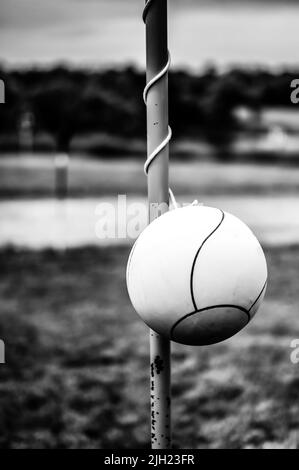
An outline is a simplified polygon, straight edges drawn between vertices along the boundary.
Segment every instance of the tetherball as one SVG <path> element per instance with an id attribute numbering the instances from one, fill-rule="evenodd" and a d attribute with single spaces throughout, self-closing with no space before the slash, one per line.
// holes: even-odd
<path id="1" fill-rule="evenodd" d="M 127 285 L 130 298 L 135 310 L 149 327 L 158 333 L 176 342 L 188 345 L 207 345 L 217 343 L 232 337 L 249 323 L 256 313 L 263 299 L 267 283 L 267 266 L 263 251 L 258 241 L 249 228 L 235 216 L 215 208 L 200 206 L 189 206 L 168 212 L 151 223 L 141 234 L 132 248 L 127 267 Z"/>

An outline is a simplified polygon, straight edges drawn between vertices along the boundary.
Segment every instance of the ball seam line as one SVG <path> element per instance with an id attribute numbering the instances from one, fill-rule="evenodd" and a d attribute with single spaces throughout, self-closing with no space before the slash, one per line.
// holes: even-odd
<path id="1" fill-rule="evenodd" d="M 267 278 L 262 289 L 255 301 L 254 301 L 252 305 L 248 311 L 250 313 L 253 308 L 256 304 L 262 295 L 267 286 L 268 280 Z"/>
<path id="2" fill-rule="evenodd" d="M 212 310 L 218 308 L 232 308 L 237 309 L 246 314 L 247 318 L 247 324 L 249 323 L 251 319 L 249 311 L 243 307 L 235 305 L 227 304 L 218 304 L 220 305 L 215 305 L 196 310 L 186 315 L 178 320 L 172 327 L 170 331 L 170 337 L 172 341 L 176 341 L 174 339 L 174 331 L 177 326 L 186 319 L 198 313 L 202 313 L 205 311 Z"/>
<path id="3" fill-rule="evenodd" d="M 225 216 L 224 211 L 220 210 L 222 217 L 220 222 L 216 227 L 207 237 L 203 242 L 197 252 L 193 261 L 191 272 L 190 281 L 190 286 L 192 301 L 194 307 L 194 311 L 197 311 L 198 309 L 195 299 L 194 293 L 193 282 L 194 272 L 196 263 L 199 255 L 202 249 L 206 243 L 220 227 L 224 220 Z"/>

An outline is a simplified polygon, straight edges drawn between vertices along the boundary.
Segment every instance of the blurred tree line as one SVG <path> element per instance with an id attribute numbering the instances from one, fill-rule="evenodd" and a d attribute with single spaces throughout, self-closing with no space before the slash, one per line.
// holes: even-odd
<path id="1" fill-rule="evenodd" d="M 4 80 L 6 89 L 6 104 L 0 106 L 0 135 L 17 135 L 22 113 L 29 112 L 34 116 L 34 133 L 45 132 L 53 137 L 56 149 L 60 151 L 68 151 L 71 141 L 75 136 L 92 133 L 97 133 L 124 139 L 144 139 L 146 132 L 145 112 L 142 95 L 146 76 L 132 67 L 119 70 L 92 71 L 76 70 L 60 67 L 49 70 L 40 69 L 8 71 L 0 67 L 0 78 Z M 176 70 L 170 74 L 170 110 L 171 122 L 175 138 L 186 138 L 203 140 L 220 149 L 230 144 L 236 131 L 240 130 L 241 125 L 233 112 L 238 106 L 244 106 L 256 112 L 265 107 L 294 107 L 290 100 L 290 82 L 299 76 L 297 71 L 274 73 L 268 71 L 235 69 L 221 74 L 213 67 L 198 75 Z"/>

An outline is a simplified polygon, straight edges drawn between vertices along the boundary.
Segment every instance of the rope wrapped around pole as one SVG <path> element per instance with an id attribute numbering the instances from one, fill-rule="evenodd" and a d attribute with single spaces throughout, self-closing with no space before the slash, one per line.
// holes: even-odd
<path id="1" fill-rule="evenodd" d="M 143 97 L 145 105 L 147 105 L 147 97 L 150 90 L 158 81 L 167 75 L 171 65 L 171 56 L 168 50 L 168 60 L 164 68 L 155 76 L 148 82 L 144 90 Z M 172 131 L 170 126 L 168 126 L 168 134 L 158 147 L 157 147 L 147 159 L 144 166 L 144 171 L 147 176 L 149 167 L 152 162 L 169 143 L 172 137 Z M 143 20 L 146 25 L 146 20 L 149 10 L 151 6 L 155 0 L 148 0 L 145 6 L 143 14 Z"/>

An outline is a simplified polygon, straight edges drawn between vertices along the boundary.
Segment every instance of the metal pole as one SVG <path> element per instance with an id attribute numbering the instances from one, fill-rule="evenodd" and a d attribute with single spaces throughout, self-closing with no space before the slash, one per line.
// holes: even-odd
<path id="1" fill-rule="evenodd" d="M 171 449 L 171 414 L 170 391 L 170 341 L 150 330 L 151 391 L 151 440 L 153 449 Z M 165 67 L 168 61 L 167 4 L 167 0 L 147 0 L 144 18 L 146 26 L 147 76 L 147 83 L 154 79 Z M 166 138 L 169 132 L 168 125 L 168 75 L 166 72 L 147 92 L 147 139 L 148 156 L 150 157 Z M 148 167 L 148 197 L 150 222 L 168 210 L 169 198 L 168 190 L 169 186 L 168 178 L 169 154 L 169 149 L 167 144 Z"/>

